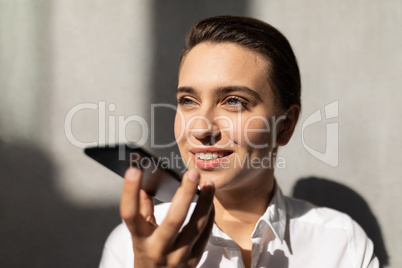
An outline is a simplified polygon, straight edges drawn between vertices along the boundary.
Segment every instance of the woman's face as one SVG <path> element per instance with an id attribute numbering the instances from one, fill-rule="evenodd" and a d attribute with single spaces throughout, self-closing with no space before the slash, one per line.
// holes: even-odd
<path id="1" fill-rule="evenodd" d="M 210 180 L 214 181 L 216 189 L 229 189 L 242 187 L 253 181 L 266 179 L 267 174 L 272 173 L 274 162 L 272 134 L 276 135 L 272 128 L 272 119 L 275 114 L 273 94 L 267 78 L 267 61 L 257 53 L 232 43 L 201 43 L 193 48 L 183 59 L 179 73 L 177 94 L 178 108 L 175 120 L 175 136 L 183 159 L 189 169 L 198 169 L 201 174 L 201 183 Z"/>

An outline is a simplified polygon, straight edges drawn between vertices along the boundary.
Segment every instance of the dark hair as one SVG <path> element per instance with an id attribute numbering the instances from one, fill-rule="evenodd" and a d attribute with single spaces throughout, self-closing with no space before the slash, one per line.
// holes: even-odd
<path id="1" fill-rule="evenodd" d="M 186 46 L 182 53 L 180 62 L 192 48 L 203 42 L 221 43 L 226 42 L 234 43 L 256 52 L 265 57 L 268 63 L 268 81 L 273 89 L 275 98 L 275 103 L 279 103 L 280 107 L 285 110 L 293 104 L 297 104 L 300 108 L 301 104 L 300 96 L 301 90 L 300 74 L 296 58 L 286 37 L 275 28 L 264 22 L 253 18 L 229 16 L 218 16 L 201 20 L 191 28 L 186 38 Z"/>

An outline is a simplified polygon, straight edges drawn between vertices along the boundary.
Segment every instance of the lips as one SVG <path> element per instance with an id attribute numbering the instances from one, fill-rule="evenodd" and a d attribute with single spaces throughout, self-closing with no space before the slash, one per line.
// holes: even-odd
<path id="1" fill-rule="evenodd" d="M 219 148 L 211 147 L 209 148 L 199 148 L 191 150 L 193 160 L 196 166 L 202 169 L 214 169 L 220 167 L 224 168 L 224 167 L 228 165 L 229 161 L 228 157 L 233 153 L 232 151 L 224 150 Z"/>

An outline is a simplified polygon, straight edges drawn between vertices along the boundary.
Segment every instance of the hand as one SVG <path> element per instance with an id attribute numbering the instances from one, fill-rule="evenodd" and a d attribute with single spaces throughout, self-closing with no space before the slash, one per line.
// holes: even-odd
<path id="1" fill-rule="evenodd" d="M 179 232 L 180 228 L 185 220 L 189 207 L 196 193 L 200 178 L 199 173 L 194 170 L 187 171 L 184 175 L 182 182 L 173 199 L 167 215 L 159 227 L 155 222 L 153 198 L 144 191 L 140 189 L 141 185 L 142 174 L 141 170 L 135 168 L 131 168 L 126 171 L 120 209 L 121 217 L 125 222 L 132 236 L 134 255 L 134 265 L 136 268 L 143 267 L 195 267 L 202 255 L 212 229 L 214 218 L 213 200 L 214 192 L 214 184 L 210 182 L 203 186 L 195 209 L 188 224 Z"/>

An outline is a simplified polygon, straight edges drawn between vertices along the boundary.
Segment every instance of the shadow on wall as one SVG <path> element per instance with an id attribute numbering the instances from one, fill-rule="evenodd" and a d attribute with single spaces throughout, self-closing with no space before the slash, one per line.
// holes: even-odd
<path id="1" fill-rule="evenodd" d="M 321 178 L 310 177 L 298 180 L 293 189 L 293 197 L 308 201 L 318 206 L 329 207 L 345 213 L 352 217 L 364 230 L 373 242 L 375 246 L 375 253 L 381 263 L 381 267 L 388 264 L 388 257 L 382 236 L 380 227 L 376 219 L 365 200 L 357 193 L 351 189 L 345 186 L 335 182 Z"/>
<path id="2" fill-rule="evenodd" d="M 225 0 L 209 1 L 200 0 L 188 1 L 174 0 L 164 3 L 157 1 L 153 1 L 153 30 L 155 49 L 153 52 L 152 77 L 150 86 L 152 90 L 151 103 L 156 104 L 170 104 L 176 106 L 176 97 L 175 93 L 177 85 L 177 74 L 179 63 L 179 57 L 184 46 L 185 42 L 185 36 L 193 24 L 202 19 L 213 16 L 222 15 L 235 15 L 246 16 L 248 13 L 248 5 L 246 0 L 235 0 L 229 1 Z M 174 131 L 173 126 L 175 110 L 168 108 L 159 108 L 155 110 L 155 143 L 159 145 L 164 144 L 174 143 L 174 145 L 167 148 L 159 149 L 152 148 L 153 152 L 157 155 L 161 156 L 179 155 L 177 147 L 174 142 Z"/>
<path id="3" fill-rule="evenodd" d="M 105 239 L 113 228 L 121 222 L 117 207 L 99 208 L 100 209 L 76 207 L 64 201 L 55 188 L 55 169 L 51 161 L 45 153 L 31 145 L 25 144 L 0 144 L 0 267 L 98 267 Z"/>

